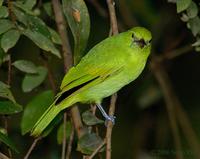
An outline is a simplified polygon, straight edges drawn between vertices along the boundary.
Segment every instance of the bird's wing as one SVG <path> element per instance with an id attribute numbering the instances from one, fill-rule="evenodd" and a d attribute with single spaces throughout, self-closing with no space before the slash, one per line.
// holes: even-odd
<path id="1" fill-rule="evenodd" d="M 80 63 L 76 66 L 71 68 L 67 74 L 65 76 L 63 80 L 60 88 L 62 92 L 66 91 L 80 85 L 88 82 L 98 77 L 102 77 L 100 78 L 106 77 L 117 71 L 122 68 L 125 64 L 126 62 L 126 58 L 127 58 L 125 54 L 122 55 L 118 53 L 124 51 L 119 49 L 121 49 L 121 47 L 115 43 L 109 43 L 110 39 L 109 39 L 102 44 L 100 43 L 94 47 L 88 54 L 81 59 Z"/>
<path id="2" fill-rule="evenodd" d="M 72 69 L 74 70 L 70 70 L 69 74 L 67 74 L 62 83 L 62 84 L 65 86 L 61 87 L 61 91 L 60 94 L 62 94 L 62 93 L 72 89 L 76 87 L 80 88 L 98 78 L 104 79 L 109 76 L 116 72 L 122 68 L 122 66 L 113 67 L 109 65 L 103 65 L 105 66 L 96 67 L 92 67 L 89 69 L 82 69 L 84 68 L 79 69 L 75 67 L 75 68 Z M 63 83 L 64 81 L 64 84 Z"/>

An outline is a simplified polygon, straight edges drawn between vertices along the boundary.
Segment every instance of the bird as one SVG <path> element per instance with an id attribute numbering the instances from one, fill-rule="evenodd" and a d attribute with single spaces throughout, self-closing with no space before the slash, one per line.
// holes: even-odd
<path id="1" fill-rule="evenodd" d="M 74 66 L 67 72 L 62 81 L 60 88 L 60 92 L 56 96 L 54 101 L 48 108 L 44 113 L 38 120 L 33 127 L 31 131 L 31 136 L 39 136 L 57 115 L 64 110 L 77 103 L 94 103 L 99 108 L 106 120 L 111 120 L 114 124 L 115 118 L 114 116 L 109 116 L 104 110 L 101 104 L 102 100 L 106 97 L 108 97 L 120 90 L 121 88 L 135 80 L 141 73 L 145 67 L 146 63 L 151 51 L 151 45 L 152 37 L 151 32 L 147 29 L 143 27 L 134 27 L 126 31 L 113 36 L 108 37 L 96 45 L 82 58 L 78 64 Z"/>

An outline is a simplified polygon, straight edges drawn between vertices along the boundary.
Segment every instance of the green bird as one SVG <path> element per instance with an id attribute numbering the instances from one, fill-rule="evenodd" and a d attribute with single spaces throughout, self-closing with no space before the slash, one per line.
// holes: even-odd
<path id="1" fill-rule="evenodd" d="M 127 31 L 114 36 L 109 37 L 99 43 L 90 50 L 81 60 L 76 66 L 72 67 L 64 77 L 60 88 L 60 92 L 56 96 L 55 100 L 39 119 L 34 126 L 31 133 L 34 137 L 40 135 L 43 131 L 58 114 L 63 110 L 69 107 L 78 102 L 83 103 L 95 103 L 102 113 L 106 120 L 110 120 L 114 123 L 115 116 L 108 116 L 101 106 L 102 99 L 106 97 L 110 96 L 119 90 L 124 86 L 128 84 L 137 78 L 141 73 L 144 68 L 151 50 L 151 41 L 152 39 L 151 32 L 146 29 L 142 27 L 135 27 Z"/>

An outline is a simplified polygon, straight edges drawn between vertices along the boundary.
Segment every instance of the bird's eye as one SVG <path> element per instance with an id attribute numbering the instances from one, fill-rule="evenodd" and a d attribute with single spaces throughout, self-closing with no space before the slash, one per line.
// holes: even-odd
<path id="1" fill-rule="evenodd" d="M 140 40 L 138 39 L 137 38 L 134 34 L 133 32 L 132 34 L 132 38 L 134 42 Z"/>
<path id="2" fill-rule="evenodd" d="M 150 39 L 149 42 L 150 44 L 152 41 L 152 39 Z"/>

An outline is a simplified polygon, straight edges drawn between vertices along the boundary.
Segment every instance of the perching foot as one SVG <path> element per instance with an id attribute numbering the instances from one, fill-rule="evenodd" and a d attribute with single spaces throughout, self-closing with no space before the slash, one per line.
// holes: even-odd
<path id="1" fill-rule="evenodd" d="M 100 104 L 97 104 L 97 106 L 100 111 L 104 117 L 105 119 L 105 124 L 107 127 L 108 121 L 111 121 L 114 126 L 115 122 L 115 118 L 117 117 L 113 116 L 110 116 L 108 115 Z"/>
<path id="2" fill-rule="evenodd" d="M 106 128 L 108 126 L 108 122 L 111 121 L 114 126 L 116 117 L 114 116 L 107 116 L 109 117 L 105 118 L 106 119 L 105 122 Z"/>

